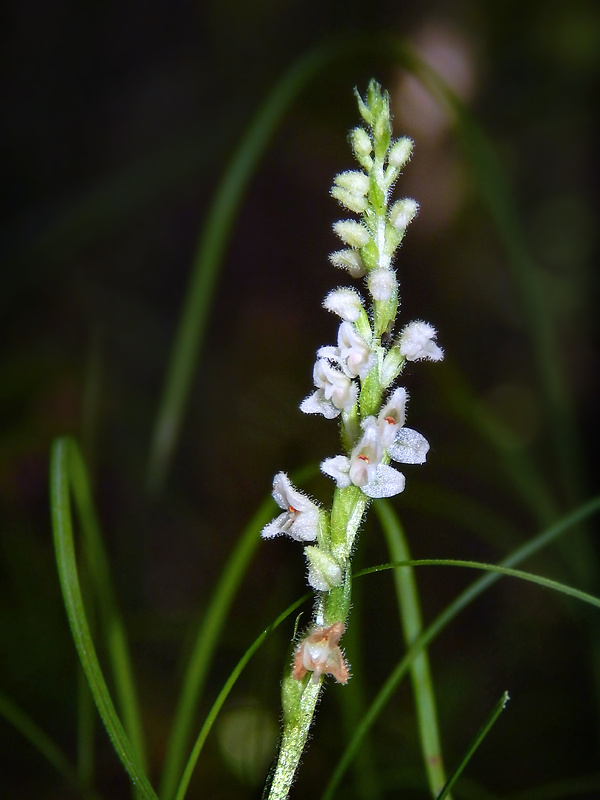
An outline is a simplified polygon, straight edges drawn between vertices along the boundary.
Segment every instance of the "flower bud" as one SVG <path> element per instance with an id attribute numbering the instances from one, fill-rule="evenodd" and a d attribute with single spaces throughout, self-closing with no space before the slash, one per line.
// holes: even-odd
<path id="1" fill-rule="evenodd" d="M 372 151 L 372 143 L 370 137 L 363 128 L 357 127 L 351 131 L 351 144 L 355 156 L 363 168 L 367 170 L 371 169 L 372 163 L 371 153 Z"/>
<path id="2" fill-rule="evenodd" d="M 361 297 L 356 291 L 350 288 L 340 288 L 330 292 L 327 296 L 323 304 L 326 309 L 335 313 L 344 320 L 354 323 L 359 319 L 362 311 L 364 311 Z"/>
<path id="3" fill-rule="evenodd" d="M 418 203 L 414 200 L 410 198 L 405 198 L 394 203 L 390 211 L 389 218 L 390 223 L 398 230 L 404 230 L 416 215 L 418 211 Z"/>
<path id="4" fill-rule="evenodd" d="M 333 228 L 334 232 L 341 238 L 343 242 L 353 248 L 357 249 L 366 245 L 370 238 L 368 230 L 359 222 L 352 220 L 342 220 L 334 223 Z"/>
<path id="5" fill-rule="evenodd" d="M 342 584 L 342 573 L 341 569 L 335 560 L 329 555 L 317 546 L 307 546 L 304 550 L 309 565 L 308 580 L 309 584 L 318 591 L 328 591 L 334 587 Z"/>
<path id="6" fill-rule="evenodd" d="M 412 140 L 406 136 L 397 140 L 392 146 L 389 151 L 388 158 L 389 165 L 399 170 L 407 163 L 411 155 L 413 144 Z"/>
<path id="7" fill-rule="evenodd" d="M 397 290 L 397 282 L 395 272 L 391 269 L 383 268 L 379 268 L 369 272 L 368 283 L 368 287 L 371 294 L 376 301 L 387 302 Z"/>
<path id="8" fill-rule="evenodd" d="M 330 262 L 335 266 L 339 268 L 345 269 L 349 272 L 351 276 L 356 278 L 364 276 L 366 272 L 365 266 L 359 252 L 353 249 L 344 249 L 346 250 L 337 251 L 329 255 Z"/>

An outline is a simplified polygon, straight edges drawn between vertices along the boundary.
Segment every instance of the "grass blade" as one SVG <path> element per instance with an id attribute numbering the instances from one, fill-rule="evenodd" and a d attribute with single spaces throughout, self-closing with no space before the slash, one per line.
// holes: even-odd
<path id="1" fill-rule="evenodd" d="M 55 549 L 60 582 L 69 623 L 82 666 L 95 702 L 115 750 L 141 797 L 145 800 L 157 800 L 146 774 L 118 716 L 104 678 L 90 633 L 81 594 L 75 555 L 69 492 L 69 471 L 72 440 L 66 437 L 55 440 L 52 446 L 50 468 L 50 496 Z"/>
<path id="2" fill-rule="evenodd" d="M 125 629 L 118 607 L 110 575 L 109 563 L 103 544 L 97 515 L 94 506 L 86 468 L 79 448 L 74 439 L 68 441 L 69 463 L 69 482 L 72 490 L 74 502 L 80 521 L 89 574 L 92 582 L 100 616 L 101 628 L 106 638 L 107 651 L 114 679 L 118 705 L 123 716 L 124 725 L 142 767 L 146 770 L 145 744 L 137 695 Z"/>
<path id="3" fill-rule="evenodd" d="M 176 800 L 184 800 L 185 795 L 194 769 L 205 742 L 220 710 L 240 675 L 250 660 L 270 633 L 274 630 L 298 608 L 312 597 L 312 593 L 307 593 L 287 608 L 259 635 L 246 651 L 228 678 L 212 706 L 201 728 L 186 765 L 176 793 Z"/>
<path id="4" fill-rule="evenodd" d="M 509 699 L 509 693 L 505 691 L 503 695 L 488 718 L 469 746 L 465 755 L 450 777 L 437 798 L 437 800 L 444 800 L 449 797 L 449 792 L 460 776 L 468 763 L 504 709 Z"/>
<path id="5" fill-rule="evenodd" d="M 438 724 L 435 695 L 430 669 L 427 649 L 423 648 L 413 659 L 410 668 L 422 752 L 431 794 L 435 798 L 446 783 Z M 401 622 L 407 649 L 418 639 L 423 630 L 418 591 L 412 566 L 394 569 L 394 578 Z M 375 510 L 385 535 L 390 554 L 396 562 L 410 561 L 410 553 L 401 524 L 393 508 L 389 502 L 382 500 L 374 504 Z"/>

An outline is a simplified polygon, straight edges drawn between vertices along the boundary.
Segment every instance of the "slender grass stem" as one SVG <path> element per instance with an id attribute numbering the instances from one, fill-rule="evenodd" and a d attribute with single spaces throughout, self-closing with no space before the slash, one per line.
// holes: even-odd
<path id="1" fill-rule="evenodd" d="M 50 468 L 50 494 L 55 551 L 62 592 L 69 623 L 78 654 L 97 708 L 104 723 L 116 753 L 127 770 L 136 789 L 144 800 L 157 800 L 138 755 L 122 725 L 107 687 L 90 633 L 80 588 L 75 554 L 69 492 L 69 476 L 71 460 L 72 440 L 66 437 L 54 441 L 52 446 Z"/>
<path id="2" fill-rule="evenodd" d="M 436 798 L 446 782 L 438 723 L 434 688 L 431 675 L 427 650 L 424 648 L 412 661 L 410 669 L 423 757 L 431 795 Z M 420 636 L 423 629 L 418 591 L 412 566 L 394 570 L 394 578 L 401 622 L 406 646 L 410 647 Z M 404 532 L 397 515 L 389 502 L 381 500 L 374 504 L 375 510 L 383 529 L 391 557 L 396 562 L 410 561 L 410 553 Z"/>
<path id="3" fill-rule="evenodd" d="M 125 727 L 142 766 L 146 769 L 145 743 L 137 692 L 125 628 L 118 606 L 112 583 L 108 558 L 104 548 L 98 518 L 95 510 L 86 468 L 78 446 L 72 438 L 68 441 L 69 461 L 69 479 L 75 504 L 81 524 L 89 575 L 92 580 L 100 617 L 101 629 L 106 639 L 108 654 L 115 682 L 115 688 Z"/>

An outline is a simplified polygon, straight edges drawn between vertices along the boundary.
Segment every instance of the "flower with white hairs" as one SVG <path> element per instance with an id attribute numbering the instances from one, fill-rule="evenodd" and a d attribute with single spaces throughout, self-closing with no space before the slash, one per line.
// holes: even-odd
<path id="1" fill-rule="evenodd" d="M 345 456 L 337 456 L 323 461 L 320 467 L 323 472 L 333 478 L 339 488 L 345 488 L 353 484 L 361 489 L 366 496 L 373 498 L 391 497 L 403 491 L 405 483 L 404 475 L 392 467 L 382 462 L 384 449 L 376 419 L 372 416 L 366 418 L 363 423 L 363 435 L 351 453 L 349 458 Z"/>
<path id="2" fill-rule="evenodd" d="M 264 527 L 261 534 L 262 538 L 271 538 L 275 536 L 285 534 L 298 541 L 316 541 L 319 528 L 319 507 L 306 495 L 295 488 L 284 472 L 280 472 L 274 477 L 272 494 L 277 505 L 285 511 Z"/>
<path id="3" fill-rule="evenodd" d="M 328 419 L 332 419 L 338 416 L 342 410 L 347 411 L 356 403 L 358 390 L 356 385 L 346 374 L 329 363 L 328 358 L 318 357 L 313 370 L 313 378 L 317 391 L 310 395 L 301 403 L 300 408 L 303 412 L 309 414 L 314 413 L 321 414 Z"/>
<path id="4" fill-rule="evenodd" d="M 338 332 L 338 344 L 337 348 L 330 346 L 321 347 L 317 352 L 318 358 L 326 358 L 338 362 L 346 375 L 351 378 L 359 377 L 364 380 L 374 363 L 375 357 L 367 343 L 350 322 L 345 321 L 340 324 Z"/>
<path id="5" fill-rule="evenodd" d="M 336 314 L 346 321 L 354 323 L 359 319 L 361 313 L 364 309 L 362 300 L 359 294 L 354 289 L 348 288 L 339 288 L 330 292 L 327 296 L 323 304 L 326 309 Z"/>
<path id="6" fill-rule="evenodd" d="M 439 361 L 443 359 L 443 351 L 434 340 L 437 335 L 435 328 L 431 324 L 421 321 L 415 321 L 410 323 L 404 328 L 399 337 L 398 346 L 401 354 L 405 356 L 408 361 L 416 361 L 425 359 L 433 361 Z"/>

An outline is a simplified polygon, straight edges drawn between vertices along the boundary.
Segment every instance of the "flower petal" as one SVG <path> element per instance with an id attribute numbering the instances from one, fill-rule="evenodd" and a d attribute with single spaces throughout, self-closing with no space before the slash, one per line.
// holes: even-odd
<path id="1" fill-rule="evenodd" d="M 386 498 L 394 496 L 402 492 L 405 486 L 405 478 L 403 474 L 388 465 L 380 464 L 376 468 L 374 478 L 368 483 L 361 487 L 363 493 L 372 498 Z"/>
<path id="2" fill-rule="evenodd" d="M 416 431 L 409 428 L 402 427 L 397 434 L 394 442 L 387 447 L 387 452 L 392 459 L 400 463 L 409 464 L 420 464 L 425 463 L 427 453 L 430 446 L 424 436 Z"/>
<path id="3" fill-rule="evenodd" d="M 351 485 L 351 481 L 349 476 L 350 464 L 350 460 L 345 456 L 339 456 L 326 459 L 321 463 L 320 468 L 322 472 L 335 480 L 338 488 L 345 488 Z"/>
<path id="4" fill-rule="evenodd" d="M 307 414 L 321 414 L 328 419 L 333 419 L 340 415 L 340 410 L 335 407 L 332 402 L 324 398 L 322 390 L 318 390 L 304 399 L 300 405 L 300 410 Z"/>

